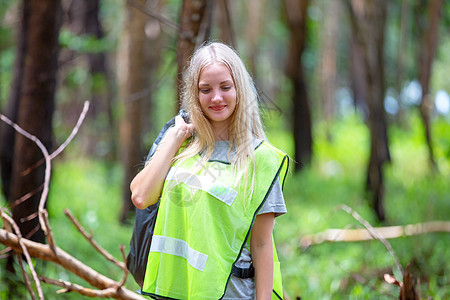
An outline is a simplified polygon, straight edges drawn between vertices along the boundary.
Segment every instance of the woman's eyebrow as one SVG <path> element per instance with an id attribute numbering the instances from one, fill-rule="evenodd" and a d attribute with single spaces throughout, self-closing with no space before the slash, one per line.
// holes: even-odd
<path id="1" fill-rule="evenodd" d="M 222 81 L 221 84 L 233 84 L 233 81 L 229 80 L 224 80 L 226 81 Z"/>

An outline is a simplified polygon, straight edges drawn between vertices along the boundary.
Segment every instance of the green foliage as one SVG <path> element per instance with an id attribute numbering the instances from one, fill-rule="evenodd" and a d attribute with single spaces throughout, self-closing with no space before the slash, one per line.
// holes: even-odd
<path id="1" fill-rule="evenodd" d="M 332 143 L 327 141 L 320 124 L 316 130 L 315 152 L 316 156 L 311 167 L 303 172 L 292 176 L 286 184 L 285 192 L 288 214 L 279 218 L 275 229 L 283 273 L 284 287 L 292 299 L 298 296 L 307 299 L 390 299 L 398 297 L 399 288 L 385 283 L 382 276 L 386 273 L 393 274 L 401 281 L 401 274 L 397 271 L 392 257 L 380 241 L 344 243 L 325 243 L 304 249 L 299 246 L 301 237 L 323 231 L 329 228 L 362 228 L 360 224 L 348 214 L 335 208 L 341 204 L 349 205 L 374 226 L 383 226 L 377 223 L 375 216 L 367 201 L 362 197 L 368 148 L 368 131 L 362 122 L 352 116 L 332 126 Z M 435 146 L 441 174 L 433 174 L 429 171 L 422 127 L 417 115 L 413 114 L 407 130 L 393 126 L 389 134 L 391 146 L 392 164 L 386 168 L 386 181 L 385 204 L 389 225 L 403 225 L 434 220 L 448 220 L 450 188 L 448 184 L 450 173 L 448 158 L 444 155 L 448 148 L 448 135 L 450 124 L 442 119 L 435 119 L 434 126 Z M 450 237 L 447 232 L 394 239 L 390 242 L 404 268 L 410 263 L 414 278 L 420 278 L 422 296 L 437 299 L 445 299 L 450 296 L 448 280 L 450 253 L 446 250 L 450 245 Z"/>
<path id="2" fill-rule="evenodd" d="M 303 236 L 320 232 L 330 228 L 362 228 L 355 219 L 343 211 L 334 209 L 342 203 L 351 207 L 374 226 L 379 226 L 368 202 L 362 197 L 368 148 L 368 132 L 364 124 L 355 116 L 349 116 L 345 119 L 335 123 L 331 130 L 332 142 L 327 140 L 325 125 L 319 124 L 315 130 L 316 140 L 314 146 L 316 155 L 312 165 L 299 174 L 291 174 L 285 186 L 285 197 L 289 213 L 278 218 L 275 230 L 285 289 L 291 298 L 299 296 L 305 299 L 392 299 L 398 296 L 398 287 L 385 283 L 382 276 L 386 273 L 392 274 L 401 280 L 401 274 L 396 270 L 393 258 L 379 241 L 344 243 L 325 243 L 301 249 L 299 242 Z M 127 250 L 132 230 L 132 225 L 122 226 L 117 222 L 121 206 L 122 170 L 117 166 L 69 155 L 66 160 L 55 162 L 48 208 L 52 227 L 57 243 L 61 248 L 101 273 L 118 281 L 123 273 L 94 250 L 64 215 L 63 210 L 67 207 L 86 229 L 92 231 L 95 240 L 116 257 L 120 259 L 119 245 L 124 244 Z M 422 129 L 417 113 L 409 120 L 408 130 L 393 125 L 389 133 L 391 146 L 392 164 L 386 168 L 386 196 L 385 203 L 389 225 L 402 225 L 433 220 L 448 220 L 450 189 L 448 185 L 450 161 L 447 156 L 450 124 L 441 118 L 434 121 L 435 148 L 441 174 L 433 174 L 428 170 L 426 149 L 423 145 Z M 450 295 L 448 281 L 450 254 L 450 237 L 448 233 L 436 233 L 389 240 L 403 267 L 410 264 L 413 275 L 420 279 L 422 296 L 437 299 L 447 299 Z M 283 130 L 272 129 L 282 127 L 282 117 L 273 112 L 265 116 L 269 130 L 269 139 L 276 145 L 285 149 L 292 147 L 290 136 Z M 36 269 L 47 277 L 64 279 L 86 286 L 85 282 L 58 266 L 48 263 L 36 263 Z M 50 300 L 58 288 L 43 284 L 44 293 Z M 58 299 L 83 299 L 78 294 L 58 295 Z M 138 288 L 130 276 L 125 286 L 132 290 Z M 0 287 L 0 298 L 4 295 L 6 287 Z"/>
<path id="3" fill-rule="evenodd" d="M 84 36 L 77 35 L 68 30 L 63 28 L 60 33 L 59 42 L 61 46 L 80 53 L 96 53 L 105 52 L 113 48 L 113 46 L 110 39 L 106 38 L 100 39 L 90 35 L 82 35 Z"/>
<path id="4" fill-rule="evenodd" d="M 63 213 L 67 207 L 87 232 L 91 231 L 95 240 L 110 253 L 120 261 L 123 261 L 119 246 L 124 245 L 127 254 L 133 225 L 121 226 L 118 220 L 122 205 L 121 200 L 121 187 L 122 177 L 121 170 L 118 165 L 111 165 L 81 158 L 74 158 L 70 161 L 56 162 L 53 170 L 51 187 L 48 204 L 50 223 L 56 242 L 59 247 L 98 272 L 117 281 L 121 280 L 123 273 L 121 269 L 109 262 L 94 249 Z M 64 269 L 52 263 L 40 263 L 36 265 L 37 273 L 55 279 L 68 280 L 90 288 L 90 285 Z M 43 292 L 47 299 L 89 299 L 73 293 L 65 295 L 56 296 L 56 292 L 59 288 L 42 283 Z M 125 286 L 132 290 L 139 289 L 130 275 Z M 7 299 L 2 296 L 6 291 L 7 286 L 0 283 L 0 299 Z M 0 276 L 3 276 L 3 268 L 0 268 Z M 25 288 L 22 282 L 21 287 Z"/>

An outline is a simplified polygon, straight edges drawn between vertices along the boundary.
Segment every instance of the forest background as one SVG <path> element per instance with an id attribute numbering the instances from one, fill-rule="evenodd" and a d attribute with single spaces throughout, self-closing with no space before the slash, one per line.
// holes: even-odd
<path id="1" fill-rule="evenodd" d="M 129 182 L 142 166 L 146 154 L 160 129 L 178 110 L 178 85 L 180 73 L 193 50 L 206 40 L 221 40 L 237 48 L 255 81 L 261 98 L 261 109 L 269 141 L 289 154 L 293 162 L 284 192 L 289 213 L 277 219 L 275 231 L 286 297 L 309 299 L 396 299 L 409 283 L 422 298 L 449 299 L 450 194 L 450 6 L 442 0 L 363 1 L 289 0 L 214 0 L 154 0 L 63 0 L 0 1 L 0 112 L 41 140 L 51 154 L 74 129 L 86 99 L 90 101 L 90 108 L 76 137 L 61 154 L 52 159 L 50 192 L 46 203 L 52 235 L 57 245 L 86 265 L 116 282 L 121 282 L 123 270 L 103 257 L 81 234 L 64 214 L 66 207 L 91 234 L 93 238 L 115 257 L 121 257 L 119 245 L 124 245 L 127 253 L 133 227 L 134 209 L 129 198 Z M 2 179 L 2 229 L 0 239 L 5 246 L 0 253 L 0 299 L 29 298 L 20 261 L 7 246 L 21 253 L 18 243 L 12 245 L 8 216 L 15 220 L 23 237 L 38 242 L 49 241 L 37 212 L 45 186 L 45 166 L 41 150 L 2 121 L 0 127 L 0 163 Z M 24 271 L 31 279 L 34 268 L 39 275 L 78 284 L 82 293 L 102 286 L 74 274 L 64 265 L 53 264 L 37 259 Z M 417 235 L 407 230 L 388 242 L 380 238 L 362 241 L 361 231 L 346 231 L 325 236 L 330 228 L 355 229 L 369 227 L 362 219 L 377 227 L 422 224 Z M 30 288 L 49 299 L 80 299 L 76 292 L 56 294 L 57 288 L 42 277 L 29 283 Z M 129 275 L 123 286 L 133 292 L 137 285 Z M 359 241 L 323 242 L 347 238 Z M 402 283 L 402 288 L 392 282 L 393 276 Z M 350 215 L 349 206 L 362 217 Z"/>

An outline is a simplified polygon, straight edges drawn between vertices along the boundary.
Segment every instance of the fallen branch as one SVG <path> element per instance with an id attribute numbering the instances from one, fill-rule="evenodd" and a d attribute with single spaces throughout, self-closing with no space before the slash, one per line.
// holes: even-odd
<path id="1" fill-rule="evenodd" d="M 12 233 L 13 228 L 16 233 L 17 234 L 13 234 L 17 237 L 17 244 L 20 249 L 24 255 L 29 266 L 38 291 L 39 298 L 44 299 L 39 279 L 33 265 L 29 252 L 28 252 L 24 242 L 27 239 L 23 239 L 21 235 L 20 230 L 15 221 L 0 208 L 0 212 L 1 218 L 4 222 L 5 226 L 8 230 L 4 231 Z M 33 300 L 36 298 L 30 284 L 28 277 L 23 266 L 23 260 L 18 251 L 16 251 L 19 258 L 19 262 L 24 278 L 25 283 L 28 289 Z"/>
<path id="2" fill-rule="evenodd" d="M 326 231 L 311 235 L 307 235 L 301 238 L 300 242 L 301 248 L 306 248 L 312 245 L 320 244 L 324 242 L 352 242 L 373 240 L 374 238 L 367 229 L 327 229 Z M 441 232 L 450 232 L 450 221 L 431 221 L 422 223 L 394 226 L 375 227 L 375 230 L 386 239 L 390 239 L 423 234 Z"/>
<path id="3" fill-rule="evenodd" d="M 64 210 L 65 215 L 69 218 L 78 230 L 95 249 L 109 261 L 115 264 L 126 271 L 127 273 L 127 269 L 126 266 L 124 262 L 121 262 L 116 259 L 109 253 L 104 249 L 93 239 L 92 234 L 90 236 L 79 223 L 68 209 Z"/>
<path id="4" fill-rule="evenodd" d="M 23 219 L 29 219 L 39 216 L 39 223 L 47 237 L 49 244 L 43 244 L 34 242 L 26 238 L 22 238 L 20 230 L 12 219 L 0 208 L 1 217 L 4 221 L 6 229 L 0 229 L 0 243 L 10 248 L 19 256 L 24 253 L 32 273 L 35 280 L 40 299 L 44 299 L 40 285 L 40 281 L 33 267 L 31 257 L 48 261 L 61 265 L 61 266 L 100 290 L 89 289 L 61 280 L 57 281 L 42 277 L 50 283 L 65 287 L 66 291 L 75 291 L 81 294 L 119 299 L 146 299 L 139 295 L 123 287 L 128 272 L 125 263 L 121 263 L 114 259 L 112 260 L 124 270 L 124 275 L 119 283 L 97 272 L 58 247 L 55 242 L 48 221 L 48 214 L 45 208 L 45 203 L 47 199 L 49 187 L 51 164 L 51 160 L 59 154 L 69 143 L 76 134 L 83 121 L 89 106 L 89 102 L 85 102 L 84 108 L 74 129 L 66 141 L 54 152 L 50 155 L 45 147 L 39 139 L 24 130 L 19 126 L 4 116 L 0 114 L 0 118 L 5 122 L 11 126 L 18 132 L 34 142 L 41 150 L 44 157 L 45 165 L 45 176 L 38 211 Z M 21 266 L 26 284 L 32 298 L 35 298 L 34 293 L 29 283 L 26 272 L 21 264 Z M 37 191 L 36 190 L 22 197 L 19 201 L 24 201 Z M 104 250 L 100 252 L 106 257 L 113 257 Z M 121 248 L 123 258 L 125 257 L 123 245 Z M 87 239 L 94 245 L 92 238 Z M 102 249 L 99 245 L 96 249 Z M 32 165 L 31 169 L 37 167 Z M 12 232 L 14 227 L 15 234 Z M 21 258 L 18 262 L 22 263 Z"/>
<path id="5" fill-rule="evenodd" d="M 61 280 L 62 279 L 56 280 L 43 276 L 39 277 L 43 282 L 65 288 L 56 292 L 59 294 L 71 292 L 76 292 L 82 295 L 91 297 L 108 298 L 114 297 L 114 296 L 117 291 L 113 288 L 109 288 L 102 290 L 95 290 L 88 288 L 86 288 L 80 285 L 65 281 Z"/>
<path id="6" fill-rule="evenodd" d="M 76 275 L 98 289 L 103 290 L 120 286 L 121 284 L 99 273 L 75 258 L 60 248 L 56 246 L 54 251 L 46 244 L 37 243 L 26 239 L 19 239 L 32 258 L 33 257 L 52 262 L 62 266 L 62 267 Z M 23 253 L 22 247 L 21 247 L 18 236 L 3 229 L 0 229 L 0 243 L 12 248 L 16 253 Z M 136 299 L 145 300 L 145 298 L 121 286 L 114 295 L 109 297 L 117 299 Z"/>

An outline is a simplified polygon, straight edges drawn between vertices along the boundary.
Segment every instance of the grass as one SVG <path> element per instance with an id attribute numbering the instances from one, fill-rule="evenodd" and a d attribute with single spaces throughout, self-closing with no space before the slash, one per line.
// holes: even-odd
<path id="1" fill-rule="evenodd" d="M 392 299 L 398 297 L 398 287 L 383 282 L 383 274 L 390 273 L 401 279 L 401 275 L 396 271 L 393 258 L 379 241 L 344 243 L 325 243 L 304 249 L 299 246 L 299 241 L 302 236 L 319 232 L 329 228 L 362 227 L 359 223 L 344 211 L 334 211 L 335 207 L 341 204 L 349 205 L 374 226 L 379 225 L 368 203 L 363 197 L 363 190 L 368 149 L 368 130 L 356 117 L 348 117 L 331 128 L 332 142 L 327 141 L 324 127 L 318 125 L 315 129 L 314 159 L 312 165 L 299 174 L 291 174 L 285 186 L 285 198 L 289 213 L 278 218 L 275 228 L 275 236 L 282 267 L 284 288 L 292 300 L 299 295 L 304 299 Z M 120 259 L 119 245 L 124 244 L 127 252 L 133 225 L 121 226 L 118 221 L 121 208 L 121 187 L 122 173 L 119 165 L 111 165 L 88 158 L 71 157 L 54 163 L 51 188 L 48 204 L 51 225 L 58 245 L 63 249 L 104 275 L 119 281 L 122 275 L 121 270 L 107 261 L 90 246 L 64 215 L 64 209 L 68 208 L 86 229 L 91 229 L 96 241 L 116 257 Z M 428 169 L 426 151 L 417 117 L 412 117 L 408 130 L 392 126 L 389 133 L 392 162 L 385 170 L 386 188 L 385 206 L 389 225 L 400 225 L 433 220 L 450 220 L 450 215 L 450 150 L 449 123 L 445 120 L 437 120 L 434 125 L 435 148 L 440 174 L 433 174 Z M 413 275 L 420 280 L 421 293 L 423 298 L 445 299 L 450 297 L 449 278 L 450 236 L 447 232 L 400 238 L 390 241 L 403 266 L 410 264 Z M 49 277 L 69 280 L 85 286 L 89 285 L 61 268 L 49 263 L 36 263 L 39 272 Z M 64 294 L 56 296 L 58 288 L 44 284 L 43 289 L 47 299 L 88 299 L 77 294 Z M 269 131 L 269 137 L 276 146 L 280 143 L 290 152 L 291 146 L 288 135 Z M 130 276 L 125 286 L 132 290 L 138 289 Z M 0 284 L 0 299 L 5 295 L 4 285 Z"/>
<path id="2" fill-rule="evenodd" d="M 393 258 L 380 241 L 344 243 L 326 243 L 303 249 L 298 245 L 302 235 L 318 233 L 328 228 L 363 227 L 346 212 L 334 210 L 338 205 L 345 204 L 353 208 L 374 226 L 380 226 L 363 194 L 368 143 L 368 132 L 361 122 L 352 117 L 332 128 L 334 139 L 331 144 L 325 138 L 325 134 L 318 129 L 315 147 L 315 159 L 307 171 L 292 176 L 286 184 L 285 192 L 288 214 L 277 219 L 276 238 L 282 263 L 284 286 L 291 299 L 300 296 L 305 299 L 392 299 L 398 297 L 399 288 L 384 282 L 383 275 L 389 272 L 401 280 L 401 274 L 396 270 Z M 401 225 L 434 220 L 450 220 L 449 158 L 448 153 L 450 143 L 448 141 L 449 124 L 444 119 L 435 123 L 436 152 L 441 174 L 433 174 L 428 170 L 426 149 L 420 134 L 421 130 L 417 118 L 412 118 L 409 131 L 393 127 L 389 133 L 392 162 L 385 170 L 386 189 L 385 204 L 388 225 Z M 390 242 L 403 267 L 410 265 L 413 275 L 420 280 L 421 296 L 436 299 L 447 299 L 450 295 L 449 280 L 450 236 L 447 232 L 395 239 Z"/>

